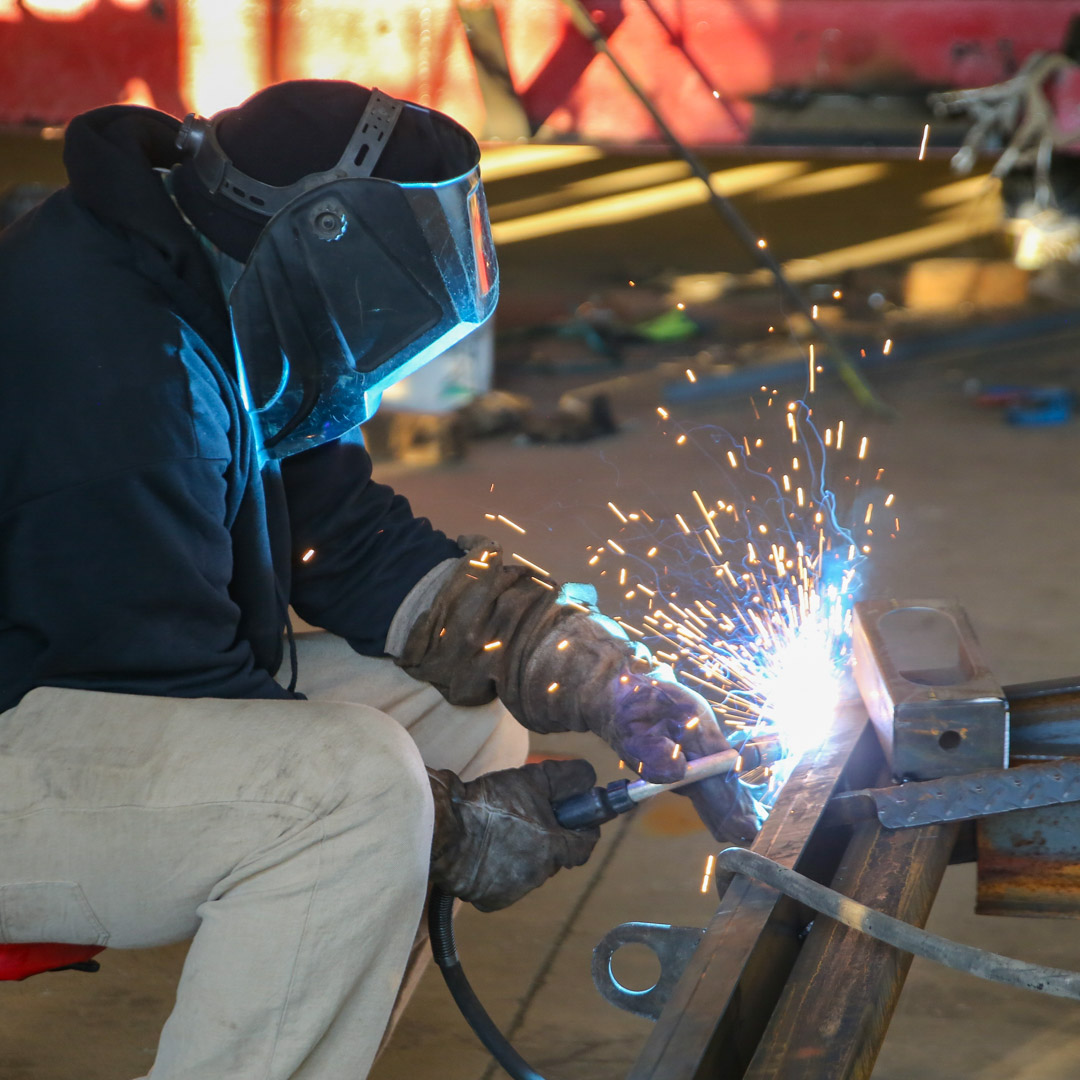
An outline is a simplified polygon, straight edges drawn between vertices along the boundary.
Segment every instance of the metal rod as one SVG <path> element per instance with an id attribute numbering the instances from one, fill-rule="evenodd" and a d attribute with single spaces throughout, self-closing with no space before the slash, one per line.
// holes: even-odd
<path id="1" fill-rule="evenodd" d="M 842 924 L 902 950 L 984 979 L 1074 1000 L 1080 1000 L 1080 972 L 1033 964 L 952 941 L 866 906 L 750 850 L 730 848 L 718 853 L 716 866 L 764 883 Z"/>
<path id="2" fill-rule="evenodd" d="M 581 0 L 560 0 L 568 11 L 575 26 L 597 51 L 611 62 L 623 80 L 649 113 L 664 138 L 706 187 L 710 204 L 721 216 L 754 259 L 772 274 L 782 295 L 811 321 L 816 333 L 828 347 L 830 356 L 842 380 L 859 403 L 880 415 L 891 416 L 894 410 L 877 396 L 839 340 L 829 329 L 814 320 L 811 307 L 789 279 L 769 249 L 760 245 L 759 240 L 732 202 L 717 190 L 704 164 L 692 150 L 683 143 L 669 126 L 651 99 L 612 52 L 607 42 Z"/>
<path id="3" fill-rule="evenodd" d="M 748 742 L 738 749 L 730 749 L 715 754 L 689 761 L 685 776 L 676 782 L 661 784 L 638 780 L 627 785 L 626 794 L 635 804 L 662 792 L 674 790 L 706 778 L 735 771 L 743 771 L 743 765 L 754 768 L 776 761 L 782 754 L 782 746 L 777 738 L 764 738 Z"/>

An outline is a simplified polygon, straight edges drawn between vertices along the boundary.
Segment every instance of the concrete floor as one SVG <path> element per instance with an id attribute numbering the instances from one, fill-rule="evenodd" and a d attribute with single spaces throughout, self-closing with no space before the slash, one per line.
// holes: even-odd
<path id="1" fill-rule="evenodd" d="M 966 606 L 998 678 L 1004 682 L 1060 677 L 1080 669 L 1080 576 L 1075 538 L 1080 530 L 1080 428 L 1014 429 L 973 406 L 962 390 L 965 380 L 1076 382 L 1073 343 L 892 368 L 881 388 L 900 413 L 893 423 L 862 420 L 849 400 L 826 384 L 817 404 L 820 419 L 841 416 L 872 439 L 870 457 L 897 495 L 902 527 L 898 539 L 879 545 L 869 562 L 866 593 L 956 597 Z M 465 909 L 457 922 L 460 952 L 481 998 L 527 1059 L 552 1078 L 608 1080 L 624 1077 L 647 1037 L 651 1024 L 607 1006 L 590 985 L 591 946 L 612 926 L 630 919 L 704 925 L 716 900 L 699 892 L 702 864 L 714 845 L 681 799 L 665 795 L 631 820 L 611 824 L 589 865 L 561 875 L 508 911 L 487 916 Z M 692 487 L 720 495 L 720 470 L 704 456 L 674 449 L 657 429 L 653 392 L 616 399 L 621 434 L 579 447 L 527 447 L 500 440 L 476 444 L 463 464 L 428 470 L 385 467 L 380 472 L 448 533 L 484 531 L 488 512 L 502 513 L 529 529 L 518 549 L 562 579 L 584 579 L 586 548 L 609 535 L 608 500 L 672 513 L 688 506 Z M 139 952 L 107 952 L 98 976 L 63 973 L 0 987 L 0 1080 L 129 1080 L 149 1069 L 159 1028 L 168 1012 L 185 947 Z M 874 1075 L 875 1080 L 1066 1080 L 1080 1072 L 1080 1006 L 974 981 L 916 961 Z M 638 234 L 626 229 L 589 230 L 574 247 L 563 238 L 514 247 L 502 257 L 509 293 L 525 308 L 533 290 L 581 296 L 595 278 L 612 284 L 643 265 L 647 272 L 742 266 L 697 210 L 685 216 L 663 215 Z M 941 161 L 917 172 L 906 163 L 899 188 L 871 191 L 855 210 L 849 193 L 833 193 L 824 204 L 752 203 L 756 221 L 788 258 L 851 243 L 863 234 L 918 226 L 918 192 L 948 181 Z M 456 1013 L 436 973 L 429 972 L 372 1076 L 376 1080 L 489 1080 L 494 1068 Z M 939 933 L 1023 958 L 1080 969 L 1080 923 L 975 917 L 971 868 L 950 869 L 930 922 Z M 740 436 L 754 420 L 748 402 L 740 401 L 678 409 L 678 419 L 693 427 L 717 424 Z M 606 781 L 616 775 L 613 755 L 589 737 L 551 737 L 536 742 L 537 751 L 587 755 Z M 627 982 L 647 985 L 648 959 L 638 956 L 619 971 Z M 516 387 L 555 396 L 534 383 Z"/>
<path id="2" fill-rule="evenodd" d="M 823 416 L 843 414 L 870 437 L 870 460 L 886 469 L 885 482 L 897 495 L 901 524 L 899 537 L 878 546 L 870 561 L 865 594 L 958 598 L 969 613 L 995 673 L 1004 683 L 1062 676 L 1080 671 L 1080 569 L 1074 541 L 1080 518 L 1080 428 L 1017 429 L 973 405 L 962 389 L 968 378 L 1076 383 L 1074 343 L 1025 353 L 975 357 L 893 371 L 881 388 L 900 413 L 895 422 L 861 422 L 845 398 L 827 394 L 819 407 Z M 463 913 L 460 949 L 496 1013 L 517 1021 L 516 1045 L 537 1069 L 553 1077 L 613 1079 L 625 1076 L 648 1034 L 649 1025 L 603 1004 L 589 983 L 589 949 L 604 931 L 626 919 L 694 923 L 711 903 L 696 890 L 709 838 L 682 814 L 683 835 L 661 835 L 679 804 L 669 796 L 670 807 L 655 806 L 658 823 L 647 814 L 604 842 L 621 848 L 606 866 L 602 850 L 591 863 L 498 917 Z M 685 504 L 690 488 L 716 489 L 719 471 L 703 458 L 673 461 L 644 400 L 621 437 L 579 449 L 485 446 L 458 470 L 397 478 L 421 511 L 448 523 L 474 522 L 493 509 L 528 527 L 529 555 L 561 577 L 580 576 L 582 549 L 604 535 L 607 499 L 625 506 Z M 1063 1080 L 1077 1076 L 1080 1053 L 1080 1008 L 1069 1002 L 986 984 L 916 960 L 873 1080 L 910 1080 L 918 1075 L 949 1080 Z M 950 868 L 929 925 L 937 933 L 1024 959 L 1080 970 L 1080 922 L 975 917 L 973 867 Z M 373 1075 L 379 1080 L 398 1080 L 425 1075 L 424 1060 L 449 1077 L 474 1080 L 492 1075 L 467 1045 L 448 1054 L 447 1033 L 462 1031 L 433 972 Z M 716 424 L 738 433 L 754 421 L 747 403 L 682 411 L 688 426 Z M 534 927 L 547 929 L 540 943 L 522 944 Z M 453 475 L 453 495 L 443 493 Z"/>
<path id="3" fill-rule="evenodd" d="M 1016 429 L 972 405 L 960 388 L 974 372 L 993 379 L 1017 378 L 1021 357 L 1009 355 L 894 370 L 882 389 L 900 411 L 896 422 L 859 422 L 846 398 L 825 391 L 818 415 L 844 415 L 871 439 L 870 461 L 883 467 L 900 509 L 902 533 L 874 552 L 867 592 L 958 597 L 968 610 L 996 673 L 1005 683 L 1074 673 L 1080 629 L 1080 581 L 1074 537 L 1080 524 L 1080 428 Z M 533 1065 L 555 1078 L 609 1080 L 624 1076 L 648 1035 L 650 1023 L 615 1010 L 598 998 L 588 976 L 591 946 L 613 925 L 631 919 L 703 925 L 715 902 L 697 890 L 703 861 L 714 845 L 681 800 L 668 795 L 630 821 L 610 825 L 593 859 L 501 914 L 463 911 L 458 923 L 461 953 L 481 998 Z M 624 433 L 580 447 L 525 447 L 500 440 L 477 444 L 464 464 L 431 470 L 383 468 L 383 476 L 412 497 L 415 508 L 452 531 L 484 528 L 484 512 L 501 512 L 527 528 L 527 555 L 562 578 L 582 578 L 584 547 L 607 533 L 607 504 L 681 507 L 691 489 L 717 487 L 718 470 L 701 456 L 675 452 L 655 427 L 650 399 L 619 401 Z M 0 987 L 0 1075 L 6 1080 L 125 1080 L 147 1069 L 185 950 L 179 947 L 142 953 L 108 952 L 100 975 L 61 974 Z M 1080 1049 L 1080 1010 L 1074 1004 L 978 982 L 916 962 L 874 1076 L 876 1080 L 908 1080 L 919 1075 L 954 1080 L 1063 1080 L 1075 1077 Z M 452 1080 L 479 1080 L 494 1075 L 488 1060 L 457 1015 L 436 973 L 430 971 L 373 1074 L 374 1080 L 403 1080 L 436 1075 Z M 937 932 L 1023 958 L 1080 969 L 1080 923 L 975 917 L 971 868 L 950 869 L 930 923 Z M 1024 379 L 1073 379 L 1070 346 L 1023 356 Z M 537 749 L 590 756 L 606 779 L 614 775 L 613 755 L 586 736 L 538 739 Z M 747 404 L 681 410 L 689 426 L 716 424 L 738 432 L 751 421 Z M 645 979 L 645 962 L 622 971 L 628 982 Z"/>

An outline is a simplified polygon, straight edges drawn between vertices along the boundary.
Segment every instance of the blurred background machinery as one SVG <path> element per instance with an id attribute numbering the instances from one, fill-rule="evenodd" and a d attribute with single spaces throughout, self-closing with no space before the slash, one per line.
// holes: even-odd
<path id="1" fill-rule="evenodd" d="M 0 220 L 0 227 L 62 181 L 57 140 L 75 113 L 117 101 L 206 114 L 236 103 L 269 82 L 298 77 L 351 78 L 446 111 L 470 128 L 485 144 L 484 172 L 504 277 L 498 361 L 525 373 L 625 375 L 636 358 L 655 373 L 658 362 L 690 356 L 703 371 L 694 395 L 739 391 L 738 373 L 802 371 L 790 351 L 813 337 L 807 322 L 812 302 L 819 346 L 874 364 L 890 353 L 897 320 L 933 330 L 1008 308 L 1010 324 L 1029 314 L 1032 296 L 1070 307 L 1080 298 L 1070 272 L 1080 259 L 1080 70 L 1080 15 L 1065 0 L 594 0 L 151 0 L 0 0 Z M 495 380 L 495 327 L 489 326 L 392 392 L 368 439 L 376 455 L 431 461 L 460 457 L 471 436 L 513 429 L 539 441 L 575 441 L 616 429 L 607 398 L 587 393 L 542 403 L 540 417 L 522 397 L 485 399 Z M 808 303 L 759 301 L 772 262 L 807 295 Z M 710 197 L 738 207 L 746 224 L 740 246 L 709 213 Z M 672 158 L 672 139 L 701 159 L 700 171 Z M 1058 330 L 1057 322 L 1027 321 L 1016 335 Z M 942 183 L 941 168 L 949 157 L 956 183 Z M 568 261 L 568 237 L 587 243 Z"/>
<path id="2" fill-rule="evenodd" d="M 301 77 L 351 78 L 450 113 L 483 138 L 557 141 L 637 147 L 658 143 L 655 124 L 608 64 L 598 62 L 561 0 L 0 0 L 0 123 L 57 126 L 82 110 L 126 99 L 180 113 L 191 109 L 208 113 L 237 102 L 269 82 Z M 1070 52 L 1075 4 L 1062 0 L 594 0 L 586 6 L 595 23 L 643 85 L 680 138 L 696 147 L 746 146 L 907 148 L 918 144 L 928 93 L 988 86 L 1016 77 L 1033 53 Z M 1053 106 L 1063 129 L 1076 126 L 1080 82 L 1057 72 Z"/>

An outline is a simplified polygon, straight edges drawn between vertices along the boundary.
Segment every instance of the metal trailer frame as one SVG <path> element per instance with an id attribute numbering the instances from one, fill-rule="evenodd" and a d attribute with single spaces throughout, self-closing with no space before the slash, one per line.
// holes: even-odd
<path id="1" fill-rule="evenodd" d="M 658 1019 L 628 1078 L 635 1080 L 863 1080 L 870 1076 L 913 957 L 803 908 L 766 885 L 738 877 L 716 881 L 721 903 L 686 962 L 689 928 L 649 927 L 635 938 L 632 923 L 612 931 L 598 947 L 604 975 L 610 977 L 610 953 L 623 941 L 644 940 L 661 959 L 663 1002 L 627 992 L 594 969 L 602 994 L 618 1006 Z M 949 862 L 980 861 L 979 912 L 1080 917 L 1080 890 L 1065 869 L 1080 861 L 1080 803 L 1014 811 L 986 821 L 938 824 L 891 830 L 874 818 L 849 825 L 828 808 L 833 794 L 889 782 L 893 769 L 882 747 L 890 741 L 857 698 L 842 705 L 828 740 L 799 761 L 751 849 L 878 910 L 923 927 Z M 1001 688 L 1009 707 L 1010 762 L 1015 764 L 1080 755 L 1080 678 Z M 977 650 L 964 618 L 959 624 L 967 647 Z M 976 721 L 986 703 L 974 701 Z M 972 673 L 981 687 L 986 672 Z"/>
<path id="2" fill-rule="evenodd" d="M 739 878 L 719 883 L 721 903 L 659 1017 L 657 1024 L 629 1075 L 630 1080 L 765 1080 L 844 1080 L 870 1075 L 912 957 L 825 919 L 811 920 L 811 914 L 767 886 Z M 960 826 L 946 825 L 891 832 L 873 820 L 853 826 L 829 824 L 824 812 L 833 793 L 878 781 L 886 772 L 885 759 L 861 703 L 849 703 L 841 711 L 829 740 L 797 765 L 752 849 L 896 917 L 923 926 L 960 833 Z"/>

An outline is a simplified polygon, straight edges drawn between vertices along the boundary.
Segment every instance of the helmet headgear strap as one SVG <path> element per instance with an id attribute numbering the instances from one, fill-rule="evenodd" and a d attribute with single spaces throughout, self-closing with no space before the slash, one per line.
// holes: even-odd
<path id="1" fill-rule="evenodd" d="M 191 114 L 186 117 L 177 136 L 176 145 L 182 154 L 192 158 L 196 174 L 211 194 L 217 194 L 269 218 L 303 192 L 338 179 L 370 177 L 400 116 L 404 103 L 373 88 L 365 108 L 341 157 L 332 169 L 306 175 L 295 183 L 281 187 L 266 184 L 245 174 L 233 164 L 217 140 L 217 129 L 228 110 L 211 120 Z"/>

